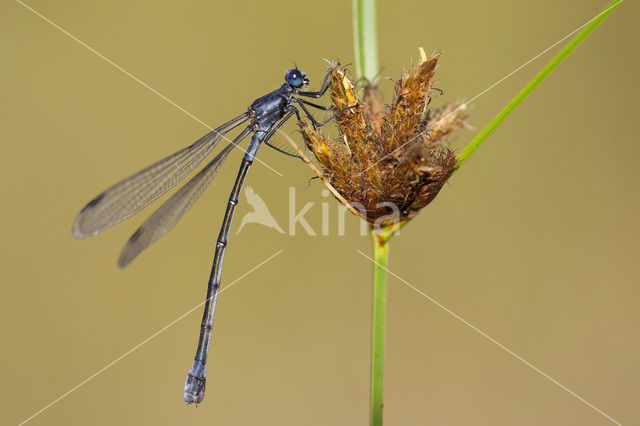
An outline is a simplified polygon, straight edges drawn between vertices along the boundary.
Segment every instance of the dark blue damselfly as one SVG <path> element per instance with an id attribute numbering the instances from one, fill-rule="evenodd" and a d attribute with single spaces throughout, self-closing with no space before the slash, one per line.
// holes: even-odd
<path id="1" fill-rule="evenodd" d="M 295 114 L 300 121 L 299 107 L 315 126 L 320 127 L 336 116 L 320 123 L 312 116 L 306 106 L 327 110 L 332 108 L 318 105 L 298 97 L 319 98 L 328 90 L 331 69 L 327 74 L 319 91 L 304 91 L 310 80 L 299 69 L 289 69 L 285 75 L 285 83 L 279 88 L 255 100 L 244 113 L 215 129 L 187 147 L 175 153 L 114 185 L 90 201 L 80 212 L 74 222 L 72 232 L 74 237 L 81 238 L 92 236 L 132 216 L 162 195 L 183 179 L 212 151 L 225 134 L 244 123 L 250 122 L 235 139 L 231 142 L 197 174 L 154 212 L 131 237 L 123 249 L 118 262 L 121 267 L 125 266 L 143 250 L 171 230 L 178 221 L 197 200 L 216 175 L 230 151 L 246 137 L 252 134 L 250 143 L 242 160 L 235 183 L 231 192 L 217 241 L 211 273 L 208 282 L 207 293 L 195 359 L 188 373 L 184 389 L 184 399 L 187 404 L 202 402 L 204 396 L 206 377 L 206 364 L 217 297 L 221 279 L 222 265 L 232 219 L 245 178 L 260 146 L 264 143 L 276 149 L 269 140 L 282 125 Z"/>

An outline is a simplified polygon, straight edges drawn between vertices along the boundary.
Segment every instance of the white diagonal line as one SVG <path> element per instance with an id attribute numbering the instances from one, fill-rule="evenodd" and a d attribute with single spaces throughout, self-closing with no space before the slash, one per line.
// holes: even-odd
<path id="1" fill-rule="evenodd" d="M 214 128 L 201 120 L 191 113 L 180 106 L 170 99 L 129 72 L 76 37 L 20 0 L 15 1 L 32 12 L 51 25 L 62 32 L 66 35 L 98 56 L 129 77 L 166 101 L 178 109 L 210 130 L 214 130 Z M 255 158 L 258 162 L 262 164 L 278 175 L 283 176 L 282 174 L 258 158 Z M 246 151 L 224 135 L 221 135 L 224 139 L 232 143 L 237 148 L 246 153 Z"/>
<path id="2" fill-rule="evenodd" d="M 590 407 L 608 419 L 620 426 L 622 424 L 611 417 L 591 403 L 541 370 L 487 334 L 452 311 L 441 304 L 436 300 L 426 294 L 370 257 L 359 250 L 355 250 L 360 254 L 381 268 L 430 301 L 490 341 L 523 363 L 541 375 Z"/>
<path id="3" fill-rule="evenodd" d="M 384 156 L 378 161 L 358 174 L 361 175 L 411 142 L 438 124 L 457 112 L 459 110 L 465 108 L 475 100 L 489 91 L 517 72 L 549 51 L 582 29 L 596 19 L 610 10 L 616 7 L 625 0 L 620 0 L 603 11 L 550 46 L 502 78 L 497 81 L 481 92 L 466 102 L 465 102 L 437 121 L 431 124 L 431 122 L 425 129 L 403 144 Z"/>
<path id="4" fill-rule="evenodd" d="M 192 308 L 138 344 L 99 370 L 94 373 L 78 384 L 66 392 L 17 425 L 21 426 L 28 422 L 58 402 L 114 365 L 169 328 L 199 308 L 209 300 L 205 298 L 205 300 Z M 251 273 L 283 252 L 283 250 L 279 250 L 279 251 L 252 268 L 218 292 L 220 294 Z"/>

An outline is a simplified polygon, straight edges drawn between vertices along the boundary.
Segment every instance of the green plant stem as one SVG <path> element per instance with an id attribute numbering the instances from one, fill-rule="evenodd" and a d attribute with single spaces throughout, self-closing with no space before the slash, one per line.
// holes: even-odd
<path id="1" fill-rule="evenodd" d="M 475 138 L 461 151 L 457 155 L 457 162 L 452 172 L 453 173 L 464 164 L 479 147 L 500 125 L 515 109 L 554 69 L 617 7 L 621 4 L 623 0 L 615 0 L 608 5 L 602 12 L 587 24 L 516 96 L 511 100 L 489 124 L 479 132 Z"/>
<path id="2" fill-rule="evenodd" d="M 373 241 L 374 255 L 373 297 L 372 316 L 371 384 L 371 411 L 370 424 L 373 426 L 381 426 L 383 423 L 383 393 L 384 383 L 383 379 L 384 365 L 384 347 L 386 304 L 386 287 L 387 273 L 386 269 L 387 265 L 389 249 L 389 239 L 392 234 L 378 234 L 372 228 L 371 233 Z"/>
<path id="3" fill-rule="evenodd" d="M 353 0 L 353 6 L 354 51 L 357 79 L 363 77 L 370 81 L 374 81 L 377 76 L 379 71 L 377 38 L 376 23 L 376 4 L 375 0 Z"/>

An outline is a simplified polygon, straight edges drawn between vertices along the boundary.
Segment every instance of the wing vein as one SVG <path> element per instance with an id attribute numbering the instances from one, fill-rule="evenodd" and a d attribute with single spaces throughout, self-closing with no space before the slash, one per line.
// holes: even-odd
<path id="1" fill-rule="evenodd" d="M 124 247 L 118 261 L 119 266 L 124 267 L 142 251 L 170 231 L 188 210 L 192 207 L 215 177 L 233 147 L 251 132 L 251 128 L 247 127 L 235 140 L 228 145 L 196 175 L 153 213 L 130 238 Z"/>
<path id="2" fill-rule="evenodd" d="M 183 179 L 211 152 L 226 133 L 248 119 L 248 114 L 244 113 L 205 135 L 187 147 L 151 165 L 107 189 L 89 202 L 80 212 L 74 222 L 72 232 L 75 238 L 82 238 L 94 235 L 132 216 L 162 195 Z"/>

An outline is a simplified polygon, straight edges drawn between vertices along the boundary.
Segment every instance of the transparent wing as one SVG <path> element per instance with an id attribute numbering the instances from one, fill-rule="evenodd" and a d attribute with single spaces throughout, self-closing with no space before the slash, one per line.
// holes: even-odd
<path id="1" fill-rule="evenodd" d="M 185 213 L 192 207 L 216 175 L 225 159 L 234 146 L 250 133 L 251 129 L 247 128 L 231 143 L 226 147 L 194 177 L 153 213 L 131 237 L 126 244 L 122 251 L 118 261 L 119 267 L 124 267 L 142 251 L 171 230 Z"/>
<path id="2" fill-rule="evenodd" d="M 207 134 L 189 146 L 167 157 L 107 189 L 92 200 L 80 211 L 73 224 L 72 233 L 75 238 L 84 238 L 98 233 L 130 217 L 159 197 L 179 182 L 188 174 L 213 150 L 224 134 L 248 119 L 248 114 L 244 113 Z"/>

